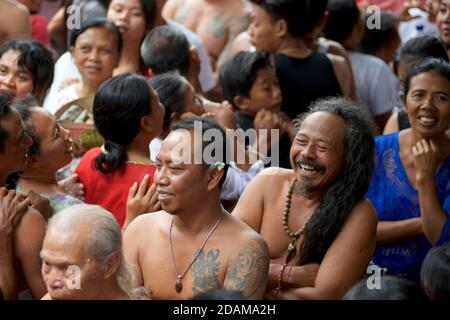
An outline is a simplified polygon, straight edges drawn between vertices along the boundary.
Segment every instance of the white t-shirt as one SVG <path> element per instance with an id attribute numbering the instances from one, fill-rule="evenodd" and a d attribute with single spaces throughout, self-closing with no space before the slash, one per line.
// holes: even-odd
<path id="1" fill-rule="evenodd" d="M 428 13 L 425 12 L 417 8 L 413 8 L 409 10 L 409 14 L 414 17 L 417 16 L 421 18 L 414 19 L 410 21 L 405 22 L 401 22 L 399 26 L 399 33 L 402 44 L 414 37 L 425 35 L 430 35 L 435 37 L 439 37 L 439 32 L 437 27 L 435 23 L 428 22 Z M 419 25 L 423 26 L 422 31 L 418 32 L 417 27 Z"/>
<path id="2" fill-rule="evenodd" d="M 367 110 L 372 117 L 379 116 L 392 110 L 395 104 L 397 93 L 395 90 L 393 85 L 392 74 L 387 64 L 379 58 L 373 56 L 352 51 L 349 51 L 349 56 L 355 81 L 356 93 L 356 98 L 359 105 Z"/>

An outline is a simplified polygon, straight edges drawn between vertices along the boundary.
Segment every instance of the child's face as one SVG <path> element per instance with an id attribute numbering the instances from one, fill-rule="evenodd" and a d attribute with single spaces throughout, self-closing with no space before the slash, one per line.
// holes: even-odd
<path id="1" fill-rule="evenodd" d="M 240 112 L 250 115 L 255 115 L 259 110 L 264 109 L 276 112 L 280 111 L 282 99 L 277 77 L 274 69 L 267 67 L 257 71 L 257 77 L 250 90 L 249 97 L 241 97 L 241 102 L 239 105 Z"/>
<path id="2" fill-rule="evenodd" d="M 436 21 L 439 31 L 442 40 L 447 46 L 450 45 L 450 0 L 442 0 L 440 6 L 437 16 Z"/>

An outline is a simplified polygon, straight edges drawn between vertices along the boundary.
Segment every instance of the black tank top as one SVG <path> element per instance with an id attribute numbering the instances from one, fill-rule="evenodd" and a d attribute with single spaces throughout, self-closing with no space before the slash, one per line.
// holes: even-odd
<path id="1" fill-rule="evenodd" d="M 281 54 L 275 55 L 276 70 L 283 98 L 282 109 L 289 115 L 291 119 L 295 119 L 298 114 L 305 112 L 311 103 L 317 99 L 332 96 L 342 96 L 342 91 L 335 74 L 331 62 L 325 54 L 316 52 L 305 58 L 296 58 Z"/>

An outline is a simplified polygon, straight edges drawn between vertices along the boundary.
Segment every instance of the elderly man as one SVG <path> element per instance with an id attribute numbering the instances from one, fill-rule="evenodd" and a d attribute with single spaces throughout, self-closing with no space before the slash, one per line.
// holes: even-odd
<path id="1" fill-rule="evenodd" d="M 374 143 L 369 122 L 365 118 L 361 109 L 342 99 L 330 99 L 316 102 L 309 112 L 300 117 L 296 122 L 297 132 L 289 154 L 293 170 L 270 168 L 262 172 L 252 180 L 242 195 L 233 213 L 259 233 L 268 243 L 271 261 L 266 298 L 278 299 L 339 299 L 361 278 L 374 252 L 377 220 L 375 211 L 369 202 L 363 199 L 369 185 L 374 153 Z"/>
<path id="2" fill-rule="evenodd" d="M 9 284 L 6 286 L 10 288 L 15 288 L 20 292 L 27 289 L 31 289 L 31 295 L 35 298 L 41 298 L 45 293 L 45 286 L 39 271 L 40 261 L 38 255 L 45 232 L 45 221 L 41 214 L 29 206 L 20 221 L 14 224 L 15 228 L 11 232 L 13 247 L 14 271 L 9 270 L 3 268 L 3 264 L 0 264 L 0 273 L 7 272 L 10 276 L 5 277 Z M 30 137 L 25 133 L 23 122 L 19 114 L 15 109 L 11 107 L 11 102 L 8 96 L 0 92 L 0 186 L 4 186 L 6 178 L 9 174 L 24 170 L 26 166 L 26 157 L 27 151 L 32 142 Z M 15 298 L 18 292 L 15 290 L 3 294 L 8 298 Z M 18 201 L 22 201 L 23 197 L 14 197 Z"/>
<path id="3" fill-rule="evenodd" d="M 42 274 L 49 293 L 42 299 L 68 299 L 101 300 L 131 299 L 134 289 L 132 277 L 124 262 L 122 251 L 122 238 L 121 231 L 113 215 L 99 206 L 80 204 L 65 209 L 51 219 L 48 228 L 40 255 L 42 260 Z"/>
<path id="4" fill-rule="evenodd" d="M 266 285 L 269 262 L 267 246 L 265 242 L 256 232 L 224 210 L 220 203 L 220 189 L 224 181 L 228 167 L 225 160 L 226 151 L 225 132 L 218 124 L 205 118 L 195 117 L 178 122 L 163 143 L 156 160 L 157 170 L 155 174 L 155 182 L 163 210 L 155 213 L 141 215 L 132 222 L 124 233 L 124 248 L 126 256 L 133 267 L 139 283 L 152 293 L 152 299 L 186 299 L 214 288 L 221 288 L 242 293 L 246 298 L 255 299 L 262 298 Z M 211 134 L 214 139 L 210 144 Z"/>

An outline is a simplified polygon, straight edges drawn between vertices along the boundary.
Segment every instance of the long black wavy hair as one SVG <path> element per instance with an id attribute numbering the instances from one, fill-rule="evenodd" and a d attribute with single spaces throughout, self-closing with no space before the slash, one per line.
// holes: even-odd
<path id="1" fill-rule="evenodd" d="M 294 122 L 295 127 L 297 131 L 308 116 L 316 112 L 330 112 L 342 118 L 346 122 L 344 143 L 345 153 L 344 166 L 342 172 L 328 188 L 322 198 L 320 203 L 306 225 L 304 236 L 300 249 L 299 265 L 310 263 L 320 263 L 341 229 L 354 206 L 364 198 L 369 186 L 374 160 L 375 148 L 374 137 L 375 133 L 374 126 L 368 114 L 348 100 L 341 98 L 330 98 L 316 101 L 310 106 L 309 111 L 300 115 Z"/>

